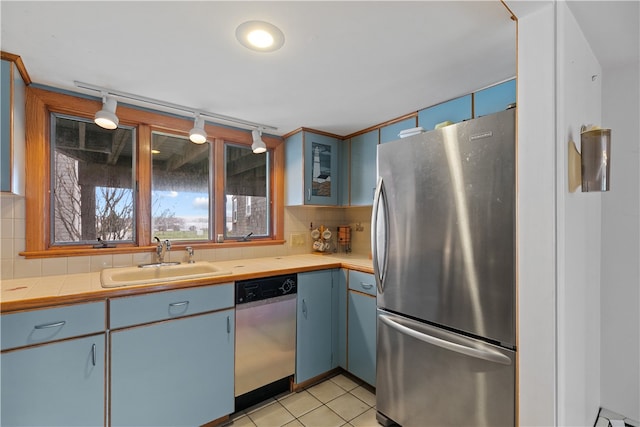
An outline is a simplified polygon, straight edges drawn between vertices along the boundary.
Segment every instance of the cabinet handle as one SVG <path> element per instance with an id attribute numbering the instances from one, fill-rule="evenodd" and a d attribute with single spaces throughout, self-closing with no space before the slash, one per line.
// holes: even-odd
<path id="1" fill-rule="evenodd" d="M 227 332 L 229 335 L 231 331 L 230 324 L 230 318 L 231 317 L 227 316 Z"/>
<path id="2" fill-rule="evenodd" d="M 305 299 L 303 299 L 302 302 L 302 311 L 305 318 L 307 318 L 307 308 Z"/>
<path id="3" fill-rule="evenodd" d="M 310 201 L 311 199 L 311 189 L 310 187 L 307 191 L 308 195 L 307 193 L 307 200 Z"/>
<path id="4" fill-rule="evenodd" d="M 189 304 L 189 301 L 181 301 L 183 302 L 179 302 L 171 303 L 170 302 L 169 307 L 175 307 L 184 306 Z"/>
<path id="5" fill-rule="evenodd" d="M 95 342 L 92 346 L 92 362 L 93 366 L 96 366 L 96 346 Z"/>
<path id="6" fill-rule="evenodd" d="M 66 321 L 62 321 L 58 322 L 52 323 L 37 325 L 36 324 L 35 329 L 42 329 L 53 328 L 65 325 L 66 323 Z"/>
<path id="7" fill-rule="evenodd" d="M 373 287 L 373 285 L 372 284 L 368 284 L 364 282 L 361 282 L 361 287 L 368 290 L 368 289 L 372 289 Z"/>

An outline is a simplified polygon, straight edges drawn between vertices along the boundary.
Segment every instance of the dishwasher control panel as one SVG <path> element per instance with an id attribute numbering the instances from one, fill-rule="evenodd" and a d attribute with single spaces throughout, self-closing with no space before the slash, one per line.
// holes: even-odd
<path id="1" fill-rule="evenodd" d="M 241 304 L 297 293 L 297 274 L 288 274 L 286 275 L 274 276 L 263 278 L 253 279 L 236 282 L 236 291 L 235 300 L 236 304 Z"/>

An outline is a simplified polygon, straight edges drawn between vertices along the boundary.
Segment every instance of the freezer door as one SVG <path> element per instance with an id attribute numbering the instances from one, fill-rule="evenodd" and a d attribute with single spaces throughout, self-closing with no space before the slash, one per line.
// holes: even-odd
<path id="1" fill-rule="evenodd" d="M 377 389 L 377 411 L 386 418 L 403 426 L 489 426 L 494 427 L 515 425 L 515 352 L 378 310 Z"/>
<path id="2" fill-rule="evenodd" d="M 372 217 L 372 242 L 376 275 L 379 281 L 378 306 L 393 311 L 493 340 L 510 347 L 515 347 L 515 272 L 514 268 L 515 156 L 514 110 L 502 112 L 378 146 L 378 189 Z"/>

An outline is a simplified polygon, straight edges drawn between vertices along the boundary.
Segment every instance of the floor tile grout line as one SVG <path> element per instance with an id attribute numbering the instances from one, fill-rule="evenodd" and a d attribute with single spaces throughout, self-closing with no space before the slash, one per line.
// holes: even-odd
<path id="1" fill-rule="evenodd" d="M 293 419 L 284 424 L 287 424 L 296 421 L 306 427 L 301 418 L 310 413 L 319 409 L 323 406 L 345 423 L 341 426 L 350 426 L 352 421 L 368 411 L 375 408 L 375 405 L 371 405 L 363 399 L 351 392 L 360 387 L 364 390 L 375 395 L 362 383 L 357 382 L 345 376 L 344 378 L 356 385 L 350 389 L 345 388 L 337 382 L 332 380 L 338 375 L 327 379 L 323 382 L 329 381 L 343 391 L 340 395 L 336 396 L 325 402 L 320 399 L 309 391 L 313 386 L 306 388 L 299 392 L 306 391 L 310 396 L 318 401 L 321 405 L 296 416 L 281 402 L 285 399 L 297 393 L 291 393 L 277 397 L 271 398 L 264 402 L 257 404 L 258 407 L 247 408 L 241 416 L 236 418 L 236 420 L 244 416 L 246 416 L 253 425 L 258 426 L 251 415 L 262 409 L 269 407 L 275 403 L 278 403 L 280 407 L 286 411 Z M 366 409 L 361 413 L 348 420 L 332 409 L 328 404 L 348 394 L 361 402 L 365 405 Z M 324 383 L 320 382 L 315 386 Z"/>

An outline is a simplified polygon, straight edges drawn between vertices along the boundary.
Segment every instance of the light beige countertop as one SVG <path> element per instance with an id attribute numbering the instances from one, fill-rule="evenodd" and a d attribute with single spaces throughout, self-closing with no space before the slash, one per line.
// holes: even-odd
<path id="1" fill-rule="evenodd" d="M 233 282 L 239 280 L 315 270 L 337 268 L 345 268 L 369 273 L 373 273 L 372 260 L 367 257 L 355 254 L 343 255 L 324 255 L 307 254 L 299 255 L 218 261 L 212 263 L 221 269 L 232 272 L 231 274 L 204 278 L 130 286 L 103 288 L 100 279 L 100 272 L 50 276 L 5 280 L 1 281 L 0 312 L 5 312 L 100 300 L 121 296 L 131 295 L 190 287 Z"/>

